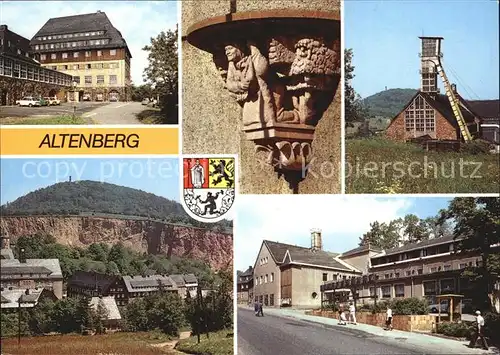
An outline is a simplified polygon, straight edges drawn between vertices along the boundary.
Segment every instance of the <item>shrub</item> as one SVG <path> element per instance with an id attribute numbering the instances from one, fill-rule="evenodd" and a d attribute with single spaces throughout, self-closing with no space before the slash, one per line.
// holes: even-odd
<path id="1" fill-rule="evenodd" d="M 500 314 L 496 313 L 493 313 L 489 312 L 491 313 L 487 313 L 484 315 L 485 323 L 485 327 L 484 332 L 487 337 L 494 343 L 498 345 L 500 344 L 500 340 L 498 340 L 498 334 L 500 334 Z"/>
<path id="2" fill-rule="evenodd" d="M 442 334 L 448 336 L 456 337 L 460 337 L 470 339 L 474 331 L 474 324 L 465 322 L 460 323 L 450 322 L 444 322 L 437 325 L 437 333 Z"/>
<path id="3" fill-rule="evenodd" d="M 391 301 L 391 307 L 394 315 L 424 315 L 428 314 L 428 305 L 427 300 L 413 297 L 413 298 L 398 299 Z"/>

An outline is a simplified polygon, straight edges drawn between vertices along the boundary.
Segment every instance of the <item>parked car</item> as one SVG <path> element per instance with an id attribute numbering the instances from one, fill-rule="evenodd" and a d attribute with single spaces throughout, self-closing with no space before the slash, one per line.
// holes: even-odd
<path id="1" fill-rule="evenodd" d="M 44 98 L 47 102 L 48 100 L 49 105 L 60 105 L 60 100 L 56 97 L 46 97 Z"/>
<path id="2" fill-rule="evenodd" d="M 41 106 L 40 101 L 37 99 L 33 97 L 28 96 L 16 101 L 16 105 L 23 106 L 27 106 L 31 107 L 36 106 L 38 107 Z"/>
<path id="3" fill-rule="evenodd" d="M 144 105 L 148 105 L 150 101 L 147 97 L 146 99 L 142 100 L 141 104 Z"/>
<path id="4" fill-rule="evenodd" d="M 47 106 L 49 105 L 49 101 L 42 97 L 39 97 L 38 99 L 40 103 L 40 106 Z"/>
<path id="5" fill-rule="evenodd" d="M 432 313 L 438 313 L 439 309 L 439 304 L 435 303 L 437 304 L 432 304 L 428 306 L 429 308 L 429 312 Z M 447 313 L 448 311 L 448 302 L 444 300 L 442 301 L 441 302 L 441 310 L 440 308 L 441 313 Z"/>
<path id="6" fill-rule="evenodd" d="M 110 96 L 109 101 L 112 102 L 117 102 L 118 100 L 119 99 L 115 96 Z"/>

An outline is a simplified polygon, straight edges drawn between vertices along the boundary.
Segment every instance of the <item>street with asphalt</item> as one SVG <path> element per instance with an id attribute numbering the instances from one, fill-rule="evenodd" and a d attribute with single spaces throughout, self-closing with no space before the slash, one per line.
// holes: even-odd
<path id="1" fill-rule="evenodd" d="M 142 124 L 137 118 L 137 114 L 149 108 L 137 102 L 119 102 L 109 103 L 87 102 L 79 102 L 75 105 L 72 103 L 63 103 L 57 106 L 31 107 L 2 106 L 0 110 L 0 118 L 40 118 L 75 114 L 76 116 L 80 116 L 86 119 L 91 123 L 102 124 Z"/>
<path id="2" fill-rule="evenodd" d="M 475 349 L 468 348 L 466 342 L 443 338 L 425 334 L 405 332 L 397 330 L 387 331 L 379 327 L 362 324 L 342 326 L 334 319 L 305 315 L 304 311 L 289 309 L 278 309 L 272 308 L 264 309 L 264 317 L 256 317 L 252 308 L 244 307 L 238 307 L 237 320 L 237 339 L 238 355 L 323 355 L 346 354 L 451 354 L 491 354 L 498 353 L 498 349 L 492 347 L 489 352 L 479 348 Z"/>

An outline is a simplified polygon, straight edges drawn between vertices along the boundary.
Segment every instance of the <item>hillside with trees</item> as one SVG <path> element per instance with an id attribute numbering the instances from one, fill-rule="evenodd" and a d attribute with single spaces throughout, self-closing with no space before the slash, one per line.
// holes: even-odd
<path id="1" fill-rule="evenodd" d="M 206 224 L 194 220 L 187 215 L 180 203 L 140 190 L 108 183 L 92 181 L 65 182 L 58 183 L 45 188 L 38 189 L 0 207 L 1 216 L 51 215 L 77 215 L 83 213 L 97 213 L 144 217 L 172 223 L 178 223 L 205 228 L 232 228 L 232 221 L 225 220 L 215 224 Z"/>
<path id="2" fill-rule="evenodd" d="M 414 89 L 402 89 L 398 88 L 396 89 L 391 89 L 385 90 L 370 96 L 362 100 L 363 101 L 363 105 L 368 111 L 371 117 L 380 116 L 390 118 L 395 117 L 405 106 L 417 91 Z"/>

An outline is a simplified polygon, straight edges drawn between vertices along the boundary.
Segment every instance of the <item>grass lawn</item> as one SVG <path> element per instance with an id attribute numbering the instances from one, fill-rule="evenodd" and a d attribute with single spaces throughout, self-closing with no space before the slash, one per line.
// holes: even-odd
<path id="1" fill-rule="evenodd" d="M 0 123 L 4 125 L 82 125 L 92 123 L 81 117 L 76 116 L 76 117 L 71 116 L 55 116 L 51 117 L 31 118 L 4 118 L 0 119 Z"/>
<path id="2" fill-rule="evenodd" d="M 346 193 L 494 193 L 498 192 L 498 184 L 500 180 L 499 157 L 494 154 L 479 154 L 475 155 L 456 152 L 428 152 L 416 145 L 391 141 L 381 138 L 374 139 L 346 139 Z"/>
<path id="3" fill-rule="evenodd" d="M 197 342 L 197 337 L 195 336 L 186 339 L 180 340 L 176 347 L 177 350 L 190 354 L 209 355 L 233 355 L 234 351 L 233 342 L 233 330 L 225 330 L 214 333 L 210 333 L 208 340 L 206 335 L 201 335 L 199 345 Z"/>
<path id="4" fill-rule="evenodd" d="M 166 350 L 159 348 L 154 348 L 151 344 L 169 341 L 170 337 L 158 332 L 131 333 L 120 332 L 107 334 L 91 336 L 75 335 L 63 335 L 32 337 L 22 337 L 20 349 L 17 344 L 17 338 L 1 339 L 2 355 L 137 355 L 175 354 L 172 350 Z"/>

